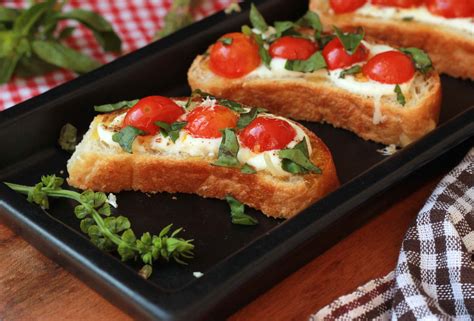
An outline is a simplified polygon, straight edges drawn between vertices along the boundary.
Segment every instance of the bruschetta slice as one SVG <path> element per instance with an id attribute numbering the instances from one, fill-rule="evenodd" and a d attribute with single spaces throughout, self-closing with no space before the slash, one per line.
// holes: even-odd
<path id="1" fill-rule="evenodd" d="M 335 189 L 339 185 L 335 167 L 329 149 L 315 134 L 294 121 L 272 114 L 261 108 L 252 108 L 229 100 L 219 99 L 196 90 L 190 99 L 150 96 L 136 101 L 98 106 L 96 110 L 108 112 L 96 116 L 68 163 L 69 184 L 77 188 L 108 192 L 118 192 L 124 190 L 133 190 L 145 192 L 194 193 L 202 196 L 222 199 L 229 195 L 243 203 L 260 210 L 266 215 L 279 218 L 291 217 Z"/>
<path id="2" fill-rule="evenodd" d="M 253 5 L 251 12 L 252 29 L 245 25 L 240 32 L 226 34 L 210 47 L 206 53 L 197 57 L 188 71 L 188 80 L 191 88 L 200 88 L 218 97 L 224 97 L 251 105 L 264 107 L 275 113 L 299 120 L 323 122 L 352 131 L 361 137 L 388 145 L 404 146 L 418 139 L 436 127 L 441 103 L 441 88 L 439 76 L 432 68 L 430 58 L 421 50 L 414 48 L 396 48 L 366 39 L 363 30 L 353 33 L 345 33 L 336 28 L 333 34 L 323 34 L 319 18 L 315 13 L 309 12 L 297 22 L 281 21 L 269 27 Z"/>

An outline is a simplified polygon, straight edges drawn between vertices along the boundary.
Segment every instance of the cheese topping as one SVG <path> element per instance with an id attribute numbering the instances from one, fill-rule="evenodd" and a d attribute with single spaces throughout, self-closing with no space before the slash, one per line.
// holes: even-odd
<path id="1" fill-rule="evenodd" d="M 394 7 L 376 6 L 368 3 L 355 11 L 356 14 L 385 19 L 390 19 L 401 20 L 412 19 L 416 21 L 432 24 L 437 26 L 439 25 L 448 27 L 469 33 L 469 34 L 474 35 L 474 18 L 447 18 L 440 16 L 434 15 L 428 11 L 426 7 L 412 8 L 398 8 Z"/>

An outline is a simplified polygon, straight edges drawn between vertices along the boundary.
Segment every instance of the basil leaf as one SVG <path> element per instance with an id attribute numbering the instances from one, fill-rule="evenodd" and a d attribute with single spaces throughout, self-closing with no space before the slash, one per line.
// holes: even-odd
<path id="1" fill-rule="evenodd" d="M 406 54 L 411 58 L 415 65 L 416 69 L 423 73 L 424 74 L 428 72 L 433 68 L 431 59 L 427 53 L 420 49 L 411 47 L 412 48 L 400 48 L 400 51 Z"/>
<path id="2" fill-rule="evenodd" d="M 0 22 L 5 23 L 14 23 L 14 22 L 17 18 L 20 15 L 21 11 L 17 9 L 0 6 Z"/>
<path id="3" fill-rule="evenodd" d="M 263 32 L 267 31 L 268 27 L 268 25 L 263 17 L 254 4 L 252 2 L 251 7 L 249 19 L 253 27 Z"/>
<path id="4" fill-rule="evenodd" d="M 397 84 L 395 87 L 394 91 L 397 95 L 397 101 L 403 106 L 405 106 L 406 102 L 405 96 L 404 95 L 399 85 Z"/>
<path id="5" fill-rule="evenodd" d="M 30 8 L 22 12 L 17 18 L 14 23 L 13 29 L 18 35 L 23 36 L 27 36 L 34 25 L 38 24 L 37 23 L 50 7 L 50 3 L 46 2 L 32 5 Z"/>
<path id="6" fill-rule="evenodd" d="M 241 169 L 241 172 L 245 174 L 255 174 L 256 172 L 256 171 L 253 167 L 246 163 Z"/>
<path id="7" fill-rule="evenodd" d="M 241 32 L 247 36 L 252 36 L 253 34 L 252 30 L 251 29 L 248 25 L 243 25 L 241 28 Z"/>
<path id="8" fill-rule="evenodd" d="M 225 198 L 229 205 L 231 210 L 231 215 L 232 223 L 234 224 L 243 225 L 247 225 L 249 226 L 258 224 L 258 220 L 244 213 L 245 207 L 244 205 L 233 197 L 229 195 L 228 194 Z"/>
<path id="9" fill-rule="evenodd" d="M 407 17 L 403 17 L 402 20 L 403 21 L 407 21 L 408 22 L 409 21 L 413 21 L 414 19 L 414 17 L 412 16 L 405 16 Z"/>
<path id="10" fill-rule="evenodd" d="M 315 30 L 315 38 L 318 39 L 320 38 L 322 30 L 323 30 L 319 15 L 311 11 L 307 11 L 305 15 L 296 22 L 297 25 L 304 27 L 308 27 Z"/>
<path id="11" fill-rule="evenodd" d="M 126 126 L 112 136 L 113 141 L 118 143 L 122 148 L 125 152 L 132 153 L 132 149 L 133 143 L 137 136 L 145 134 L 145 132 L 139 129 L 132 126 Z"/>
<path id="12" fill-rule="evenodd" d="M 307 73 L 308 72 L 313 72 L 317 70 L 322 69 L 326 67 L 326 63 L 320 51 L 318 51 L 306 60 L 288 60 L 285 65 L 285 69 L 294 71 Z"/>
<path id="13" fill-rule="evenodd" d="M 26 56 L 28 55 L 23 55 L 18 64 L 15 71 L 15 75 L 25 78 L 41 75 L 52 71 L 58 69 L 58 67 L 50 64 L 42 60 L 35 55 Z"/>
<path id="14" fill-rule="evenodd" d="M 276 31 L 275 38 L 279 38 L 286 32 L 294 28 L 294 23 L 290 21 L 276 21 L 274 24 L 275 29 Z"/>
<path id="15" fill-rule="evenodd" d="M 344 47 L 347 53 L 350 55 L 354 54 L 358 48 L 366 33 L 362 30 L 364 29 L 359 29 L 357 33 L 344 33 L 338 28 L 334 26 L 334 30 L 336 35 L 340 40 Z"/>
<path id="16" fill-rule="evenodd" d="M 318 40 L 318 44 L 320 48 L 324 48 L 329 42 L 335 38 L 335 37 L 336 36 L 328 34 L 330 35 L 321 35 Z"/>
<path id="17" fill-rule="evenodd" d="M 240 117 L 237 124 L 237 128 L 241 129 L 246 127 L 247 126 L 256 118 L 259 113 L 265 112 L 268 111 L 262 108 L 251 108 L 251 110 L 249 112 L 243 113 L 240 114 Z"/>
<path id="18" fill-rule="evenodd" d="M 7 83 L 11 78 L 16 67 L 21 56 L 19 55 L 11 55 L 9 56 L 0 58 L 0 84 Z"/>
<path id="19" fill-rule="evenodd" d="M 61 128 L 60 133 L 60 135 L 58 141 L 58 143 L 62 149 L 66 151 L 72 152 L 74 151 L 77 144 L 77 128 L 72 125 L 68 123 L 67 123 Z"/>
<path id="20" fill-rule="evenodd" d="M 99 62 L 83 54 L 54 41 L 49 41 L 37 40 L 33 42 L 33 50 L 36 55 L 45 61 L 53 65 L 64 68 L 70 69 L 79 73 L 84 73 L 97 68 L 101 65 Z"/>
<path id="21" fill-rule="evenodd" d="M 136 100 L 126 101 L 122 101 L 115 103 L 99 105 L 94 106 L 94 110 L 97 112 L 110 112 L 118 110 L 125 108 L 130 108 L 134 106 L 139 100 L 140 99 L 134 99 Z"/>
<path id="22" fill-rule="evenodd" d="M 67 38 L 71 36 L 75 29 L 75 27 L 66 27 L 62 29 L 58 37 L 59 40 L 62 40 Z"/>
<path id="23" fill-rule="evenodd" d="M 182 129 L 186 126 L 187 122 L 180 122 L 178 121 L 171 124 L 171 125 L 167 123 L 159 121 L 155 122 L 155 124 L 159 127 L 162 134 L 165 137 L 169 136 L 173 142 L 174 143 L 179 138 L 179 134 Z"/>
<path id="24" fill-rule="evenodd" d="M 223 37 L 225 38 L 221 38 L 219 41 L 223 43 L 224 45 L 228 46 L 232 44 L 233 40 L 233 38 L 229 38 Z"/>
<path id="25" fill-rule="evenodd" d="M 263 40 L 261 35 L 255 34 L 253 34 L 253 36 L 259 48 L 259 52 L 258 50 L 261 59 L 265 66 L 270 69 L 270 63 L 272 59 L 268 51 L 265 47 L 265 44 Z"/>
<path id="26" fill-rule="evenodd" d="M 321 169 L 316 166 L 310 161 L 306 138 L 301 142 L 294 147 L 290 149 L 284 149 L 279 151 L 278 154 L 282 161 L 282 169 L 293 174 L 304 174 L 308 172 L 318 173 L 319 174 L 321 173 Z"/>
<path id="27" fill-rule="evenodd" d="M 340 74 L 339 78 L 345 78 L 346 75 L 353 75 L 361 72 L 362 69 L 360 65 L 355 65 L 351 67 L 342 71 Z"/>
<path id="28" fill-rule="evenodd" d="M 212 165 L 226 167 L 240 167 L 240 163 L 238 159 L 237 160 L 237 156 L 239 149 L 239 144 L 235 132 L 231 129 L 224 129 L 222 132 L 222 140 L 220 144 L 218 154 L 218 158 L 216 162 L 212 163 Z"/>
<path id="29" fill-rule="evenodd" d="M 242 113 L 246 110 L 243 107 L 243 105 L 234 101 L 226 99 L 217 99 L 218 104 L 219 104 L 232 110 L 238 113 Z"/>

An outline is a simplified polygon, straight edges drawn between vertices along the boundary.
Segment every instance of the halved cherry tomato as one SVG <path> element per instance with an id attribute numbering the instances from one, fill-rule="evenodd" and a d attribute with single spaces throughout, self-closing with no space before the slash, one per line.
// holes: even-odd
<path id="1" fill-rule="evenodd" d="M 362 73 L 369 78 L 378 82 L 389 84 L 400 84 L 408 81 L 415 75 L 415 67 L 410 57 L 398 51 L 388 51 L 376 55 L 369 60 L 362 68 Z"/>
<path id="2" fill-rule="evenodd" d="M 354 64 L 359 62 L 364 61 L 368 58 L 369 53 L 369 49 L 362 44 L 360 44 L 355 53 L 351 55 L 346 51 L 342 43 L 339 38 L 335 38 L 328 43 L 324 48 L 322 53 L 327 65 L 329 70 L 348 67 Z"/>
<path id="3" fill-rule="evenodd" d="M 239 135 L 240 140 L 244 146 L 257 153 L 265 151 L 284 148 L 296 137 L 296 131 L 288 122 L 281 119 L 265 117 L 258 117 L 252 121 Z"/>
<path id="4" fill-rule="evenodd" d="M 221 37 L 221 39 L 232 39 L 230 44 L 226 44 L 222 41 L 218 41 L 212 46 L 210 54 L 210 69 L 216 74 L 228 78 L 239 78 L 249 73 L 258 67 L 261 63 L 261 59 L 258 52 L 258 46 L 253 39 L 241 33 L 229 33 Z"/>
<path id="5" fill-rule="evenodd" d="M 474 1 L 470 0 L 426 0 L 426 4 L 429 11 L 434 14 L 442 16 L 448 18 L 459 18 L 474 17 Z"/>
<path id="6" fill-rule="evenodd" d="M 220 105 L 216 105 L 212 107 L 197 107 L 189 113 L 187 120 L 188 122 L 185 128 L 193 137 L 208 138 L 217 138 L 222 136 L 221 130 L 227 128 L 232 128 L 236 127 L 238 120 L 238 116 L 228 108 Z"/>
<path id="7" fill-rule="evenodd" d="M 272 57 L 276 57 L 281 58 L 292 60 L 306 60 L 317 51 L 317 45 L 312 41 L 307 39 L 288 36 L 285 36 L 280 38 L 271 44 L 269 48 L 269 52 Z"/>
<path id="8" fill-rule="evenodd" d="M 153 123 L 157 121 L 165 122 L 170 124 L 176 121 L 184 112 L 184 110 L 172 100 L 166 97 L 158 96 L 149 96 L 139 100 L 126 114 L 123 124 L 125 126 L 132 126 L 144 131 L 145 132 L 150 135 L 154 135 L 158 131 L 159 127 Z"/>
<path id="9" fill-rule="evenodd" d="M 352 12 L 356 10 L 367 2 L 367 0 L 330 0 L 330 5 L 333 10 L 337 14 Z"/>
<path id="10" fill-rule="evenodd" d="M 376 5 L 387 6 L 404 8 L 417 7 L 422 5 L 424 1 L 425 0 L 371 0 L 372 4 Z"/>

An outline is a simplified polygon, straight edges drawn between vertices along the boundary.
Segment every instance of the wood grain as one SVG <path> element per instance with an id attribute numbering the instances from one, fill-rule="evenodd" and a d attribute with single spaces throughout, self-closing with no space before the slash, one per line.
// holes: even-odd
<path id="1" fill-rule="evenodd" d="M 339 296 L 349 292 L 370 279 L 383 276 L 394 268 L 403 236 L 408 226 L 424 203 L 440 177 L 435 177 L 421 187 L 414 193 L 406 197 L 323 254 L 281 282 L 273 288 L 230 317 L 230 321 L 251 320 L 307 320 L 310 315 Z M 0 299 L 0 320 L 7 321 L 34 320 L 130 320 L 131 318 L 119 310 L 62 268 L 45 257 L 6 227 L 0 224 Z"/>

